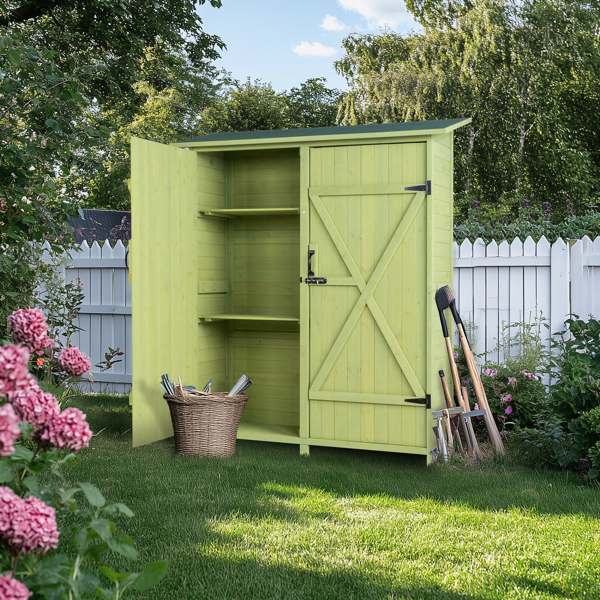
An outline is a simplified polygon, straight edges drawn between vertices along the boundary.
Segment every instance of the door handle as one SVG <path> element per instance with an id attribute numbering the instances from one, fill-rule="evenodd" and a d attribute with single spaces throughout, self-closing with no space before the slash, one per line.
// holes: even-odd
<path id="1" fill-rule="evenodd" d="M 316 251 L 314 250 L 309 250 L 308 253 L 308 273 L 307 273 L 309 277 L 313 277 L 314 273 L 312 269 L 312 258 Z"/>

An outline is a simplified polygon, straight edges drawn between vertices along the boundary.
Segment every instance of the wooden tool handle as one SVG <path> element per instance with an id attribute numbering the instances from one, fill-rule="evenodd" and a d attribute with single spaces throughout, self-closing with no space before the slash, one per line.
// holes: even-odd
<path id="1" fill-rule="evenodd" d="M 463 327 L 459 323 L 458 328 L 464 353 L 467 360 L 467 364 L 472 381 L 479 407 L 486 411 L 484 418 L 491 442 L 496 452 L 503 455 L 505 451 L 499 432 L 490 409 L 475 361 L 471 350 L 465 335 Z"/>
<path id="2" fill-rule="evenodd" d="M 452 452 L 454 445 L 451 425 L 449 415 L 447 410 L 443 411 L 445 425 L 447 433 L 449 452 Z"/>
<path id="3" fill-rule="evenodd" d="M 447 407 L 450 408 L 454 407 L 454 404 L 450 395 L 450 393 L 444 375 L 442 375 L 443 371 L 440 371 L 440 376 L 443 390 L 446 401 Z"/>
<path id="4" fill-rule="evenodd" d="M 448 354 L 452 377 L 456 395 L 459 396 L 460 392 L 460 380 L 457 368 L 454 359 L 454 351 L 449 337 L 445 338 Z"/>
<path id="5" fill-rule="evenodd" d="M 478 460 L 480 459 L 480 452 L 478 444 L 474 430 L 471 422 L 471 418 L 467 417 L 468 427 L 472 437 L 472 449 L 475 455 Z M 465 412 L 471 412 L 471 408 L 469 402 L 467 388 L 462 386 L 462 395 L 464 406 Z M 465 419 L 462 419 L 463 423 L 465 422 Z"/>

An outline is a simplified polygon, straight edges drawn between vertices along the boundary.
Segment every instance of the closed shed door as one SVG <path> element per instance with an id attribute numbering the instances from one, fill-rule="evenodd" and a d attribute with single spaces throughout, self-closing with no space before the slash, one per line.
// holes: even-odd
<path id="1" fill-rule="evenodd" d="M 426 447 L 426 406 L 417 402 L 425 397 L 427 341 L 427 223 L 426 196 L 424 191 L 406 191 L 405 187 L 425 184 L 427 177 L 426 142 L 310 149 L 310 217 L 309 222 L 311 261 L 315 277 L 327 277 L 327 284 L 310 285 L 309 365 L 310 379 L 309 394 L 310 438 Z"/>

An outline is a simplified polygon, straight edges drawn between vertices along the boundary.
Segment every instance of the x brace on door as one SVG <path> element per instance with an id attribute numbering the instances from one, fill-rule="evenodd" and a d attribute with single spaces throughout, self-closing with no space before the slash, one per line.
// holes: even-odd
<path id="1" fill-rule="evenodd" d="M 329 373 L 357 323 L 365 306 L 368 306 L 399 366 L 416 396 L 425 396 L 425 393 L 379 306 L 373 294 L 383 275 L 398 249 L 409 227 L 416 216 L 425 198 L 425 192 L 405 191 L 405 186 L 376 186 L 377 192 L 373 191 L 372 187 L 332 187 L 309 188 L 309 196 L 334 244 L 339 252 L 361 294 L 310 388 L 309 392 L 319 392 Z M 364 278 L 321 199 L 321 196 L 344 195 L 365 195 L 374 193 L 381 194 L 414 194 L 414 198 L 389 242 L 367 284 Z"/>

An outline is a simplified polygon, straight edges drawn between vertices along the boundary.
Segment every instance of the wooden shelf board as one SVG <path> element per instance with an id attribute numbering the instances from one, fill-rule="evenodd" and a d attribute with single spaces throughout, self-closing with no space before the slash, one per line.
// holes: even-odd
<path id="1" fill-rule="evenodd" d="M 207 216 L 213 216 L 230 218 L 234 218 L 246 216 L 276 216 L 297 215 L 300 211 L 299 207 L 295 208 L 285 207 L 274 207 L 270 208 L 251 208 L 217 209 L 212 209 L 208 211 L 201 211 L 200 214 Z"/>
<path id="2" fill-rule="evenodd" d="M 200 320 L 206 322 L 216 321 L 237 320 L 266 321 L 277 321 L 294 322 L 299 323 L 299 317 L 272 316 L 260 315 L 229 314 L 216 314 L 214 315 L 207 315 L 198 317 Z"/>
<path id="3" fill-rule="evenodd" d="M 298 444 L 302 442 L 299 436 L 299 428 L 291 426 L 247 422 L 241 421 L 238 428 L 237 439 L 276 442 Z"/>

